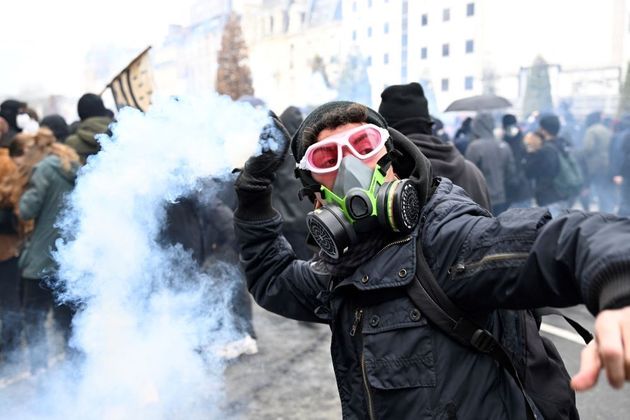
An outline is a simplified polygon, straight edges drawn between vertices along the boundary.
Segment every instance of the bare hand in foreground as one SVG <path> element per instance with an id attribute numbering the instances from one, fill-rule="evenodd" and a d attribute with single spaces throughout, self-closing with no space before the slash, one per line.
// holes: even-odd
<path id="1" fill-rule="evenodd" d="M 602 311 L 596 318 L 594 340 L 582 351 L 580 371 L 572 378 L 571 387 L 577 391 L 584 391 L 593 387 L 597 382 L 601 369 L 605 370 L 608 381 L 613 388 L 621 389 L 626 381 L 630 381 L 630 306 L 622 309 Z"/>

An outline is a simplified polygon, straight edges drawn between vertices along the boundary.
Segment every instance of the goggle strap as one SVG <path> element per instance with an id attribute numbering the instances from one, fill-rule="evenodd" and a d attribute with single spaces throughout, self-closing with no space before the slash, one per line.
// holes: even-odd
<path id="1" fill-rule="evenodd" d="M 301 202 L 305 198 L 303 197 L 308 197 L 310 201 L 314 202 L 316 199 L 315 192 L 320 191 L 320 189 L 318 185 L 311 185 L 313 186 L 309 186 L 301 188 L 298 192 L 298 197 Z"/>
<path id="2" fill-rule="evenodd" d="M 392 158 L 389 154 L 393 152 L 388 152 L 382 157 L 377 161 L 377 166 L 382 174 L 385 175 L 392 163 Z"/>

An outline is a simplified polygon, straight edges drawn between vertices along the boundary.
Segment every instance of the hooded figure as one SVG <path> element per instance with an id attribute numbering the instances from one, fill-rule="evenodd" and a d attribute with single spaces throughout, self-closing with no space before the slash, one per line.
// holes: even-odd
<path id="1" fill-rule="evenodd" d="M 25 111 L 27 104 L 16 100 L 9 99 L 0 104 L 0 118 L 3 118 L 8 126 L 8 130 L 4 133 L 0 139 L 0 146 L 7 148 L 11 141 L 16 134 L 22 131 L 17 123 L 17 115 Z"/>
<path id="2" fill-rule="evenodd" d="M 525 160 L 527 152 L 523 140 L 523 133 L 518 125 L 516 117 L 512 114 L 505 114 L 502 118 L 503 140 L 510 148 L 514 157 L 515 165 L 515 173 L 516 179 L 506 183 L 506 186 L 512 186 L 506 192 L 508 201 L 511 205 L 519 207 L 529 207 L 533 194 L 530 183 L 525 173 Z"/>
<path id="3" fill-rule="evenodd" d="M 95 137 L 98 134 L 108 133 L 109 129 L 109 125 L 112 121 L 111 113 L 105 107 L 101 99 L 98 95 L 87 93 L 82 96 L 78 102 L 77 110 L 81 121 L 78 125 L 75 133 L 67 137 L 65 143 L 69 146 L 75 149 L 80 158 L 82 163 L 85 163 L 88 157 L 100 151 L 100 145 Z"/>
<path id="4" fill-rule="evenodd" d="M 475 138 L 469 145 L 466 151 L 466 158 L 473 162 L 481 171 L 484 175 L 488 186 L 493 212 L 493 214 L 498 215 L 509 207 L 506 192 L 506 183 L 515 179 L 515 168 L 513 155 L 508 145 L 503 142 L 498 142 L 494 136 L 494 130 L 495 126 L 493 116 L 487 113 L 481 113 L 474 118 L 472 122 L 471 129 Z"/>
<path id="5" fill-rule="evenodd" d="M 308 230 L 305 221 L 306 214 L 313 208 L 308 200 L 300 200 L 298 194 L 302 186 L 295 176 L 295 169 L 296 163 L 292 156 L 287 155 L 283 163 L 278 170 L 277 175 L 273 183 L 274 192 L 273 197 L 273 205 L 280 213 L 284 220 L 283 233 L 299 257 L 303 259 L 308 259 L 312 257 L 315 251 L 307 245 Z M 290 105 L 280 116 L 280 120 L 290 134 L 294 134 L 302 123 L 303 117 L 299 108 Z"/>
<path id="6" fill-rule="evenodd" d="M 361 212 L 367 218 L 375 217 L 378 223 L 347 248 L 335 264 L 323 256 L 330 244 L 322 240 L 320 255 L 308 261 L 299 260 L 282 234 L 282 218 L 271 205 L 272 183 L 289 147 L 289 134 L 273 119 L 260 135 L 261 147 L 271 137 L 278 146 L 248 159 L 235 183 L 239 203 L 233 221 L 250 292 L 261 307 L 289 318 L 328 325 L 331 331 L 331 353 L 344 419 L 492 418 L 523 419 L 529 406 L 531 418 L 577 418 L 574 393 L 569 386 L 569 376 L 558 357 L 551 363 L 545 349 L 556 355 L 553 345 L 540 338 L 534 317 L 523 308 L 569 305 L 584 301 L 594 314 L 606 308 L 615 308 L 613 321 L 604 311 L 598 318 L 600 330 L 615 329 L 611 344 L 624 342 L 620 336 L 630 323 L 627 307 L 630 303 L 630 284 L 625 280 L 630 273 L 630 219 L 573 213 L 552 221 L 546 209 L 513 209 L 495 218 L 471 200 L 465 192 L 446 178 L 433 178 L 429 160 L 401 133 L 390 128 L 378 113 L 362 105 L 349 102 L 331 102 L 318 107 L 304 121 L 291 141 L 291 151 L 299 163 L 298 175 L 318 206 L 308 217 L 332 213 L 326 224 L 313 225 L 320 237 L 335 239 L 359 228 L 347 220 L 348 209 L 362 211 L 365 200 L 353 200 L 372 193 L 372 185 L 388 186 L 376 192 L 377 213 Z M 430 320 L 428 307 L 418 304 L 409 296 L 424 276 L 434 276 L 436 285 L 464 312 L 477 314 L 477 321 L 499 340 L 520 372 L 526 373 L 530 399 L 525 400 L 515 381 L 488 354 L 460 344 Z M 395 230 L 400 212 L 418 222 L 405 233 Z M 327 198 L 327 189 L 347 194 L 344 211 L 332 211 L 343 204 Z M 365 172 L 374 174 L 371 186 L 357 185 Z M 617 375 L 629 381 L 622 363 L 614 367 Z M 588 362 L 582 372 L 590 372 L 593 364 Z M 404 195 L 411 187 L 416 194 Z"/>
<path id="7" fill-rule="evenodd" d="M 612 180 L 610 150 L 613 133 L 601 120 L 601 112 L 593 112 L 587 116 L 586 121 L 587 128 L 584 134 L 583 143 L 583 154 L 589 178 L 592 194 L 598 197 L 598 202 L 599 210 L 605 212 L 612 212 L 615 206 L 616 194 Z"/>
<path id="8" fill-rule="evenodd" d="M 467 160 L 463 156 L 452 144 L 444 142 L 432 135 L 432 124 L 428 109 L 428 105 L 421 85 L 415 82 L 410 84 L 389 86 L 381 94 L 382 101 L 378 111 L 387 121 L 389 126 L 399 131 L 410 139 L 430 161 L 435 175 L 449 178 L 455 184 L 463 188 L 471 197 L 476 202 L 486 209 L 491 211 L 490 200 L 487 186 L 483 175 L 473 163 Z"/>

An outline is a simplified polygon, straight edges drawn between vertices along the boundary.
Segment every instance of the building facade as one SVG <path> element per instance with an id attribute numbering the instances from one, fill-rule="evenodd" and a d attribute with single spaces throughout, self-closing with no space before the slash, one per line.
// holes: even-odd
<path id="1" fill-rule="evenodd" d="M 439 0 L 343 0 L 344 38 L 366 54 L 370 64 L 369 75 L 373 86 L 372 105 L 376 106 L 380 101 L 379 93 L 386 85 L 415 81 L 422 82 L 428 94 L 432 113 L 440 114 L 454 99 L 492 91 L 510 99 L 518 110 L 525 93 L 528 69 L 538 55 L 548 63 L 554 103 L 570 100 L 580 115 L 592 107 L 614 112 L 620 87 L 630 54 L 629 0 L 585 0 L 578 2 L 567 0 Z"/>

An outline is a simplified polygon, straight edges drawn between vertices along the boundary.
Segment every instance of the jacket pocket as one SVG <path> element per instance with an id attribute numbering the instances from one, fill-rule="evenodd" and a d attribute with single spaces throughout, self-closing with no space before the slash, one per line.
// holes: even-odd
<path id="1" fill-rule="evenodd" d="M 408 298 L 400 298 L 393 302 L 366 309 L 363 330 L 363 347 L 366 378 L 372 388 L 383 390 L 390 390 L 417 387 L 435 387 L 436 383 L 435 366 L 433 352 L 432 330 L 427 324 L 426 318 L 412 304 Z"/>

